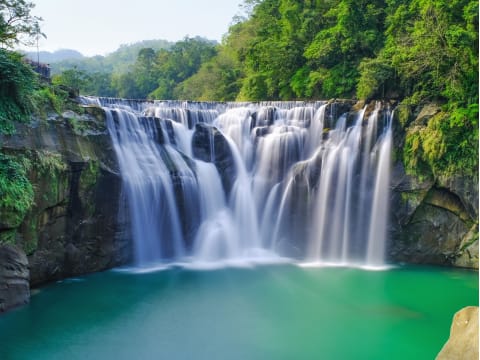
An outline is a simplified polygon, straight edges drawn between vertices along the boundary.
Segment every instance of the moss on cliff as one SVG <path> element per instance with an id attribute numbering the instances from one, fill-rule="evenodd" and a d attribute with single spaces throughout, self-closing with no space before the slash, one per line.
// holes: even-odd
<path id="1" fill-rule="evenodd" d="M 405 144 L 403 150 L 403 160 L 405 168 L 408 174 L 423 177 L 433 176 L 437 178 L 441 176 L 451 176 L 457 174 L 478 178 L 478 104 L 467 107 L 445 110 L 438 108 L 425 106 L 415 120 L 406 130 Z M 409 124 L 402 115 L 403 124 Z"/>
<path id="2" fill-rule="evenodd" d="M 23 155 L 9 155 L 0 152 L 0 228 L 12 229 L 18 227 L 33 204 L 34 198 L 34 193 L 32 185 L 27 176 L 27 173 L 32 164 L 29 158 Z"/>
<path id="3" fill-rule="evenodd" d="M 86 216 L 93 216 L 95 211 L 95 203 L 92 201 L 84 201 L 87 199 L 93 199 L 93 194 L 91 193 L 95 190 L 95 186 L 99 178 L 100 174 L 100 167 L 98 162 L 94 161 L 89 161 L 83 169 L 80 176 L 79 183 L 79 189 L 78 189 L 80 197 L 84 200 L 83 202 L 83 206 Z"/>
<path id="4" fill-rule="evenodd" d="M 64 161 L 61 154 L 43 149 L 41 150 L 24 150 L 16 151 L 15 155 L 8 155 L 0 153 L 0 208 L 0 243 L 15 244 L 21 246 L 27 255 L 31 254 L 37 249 L 38 241 L 38 228 L 39 224 L 37 210 L 55 206 L 64 200 L 68 182 L 67 170 L 68 166 Z M 17 234 L 21 225 L 21 237 Z"/>

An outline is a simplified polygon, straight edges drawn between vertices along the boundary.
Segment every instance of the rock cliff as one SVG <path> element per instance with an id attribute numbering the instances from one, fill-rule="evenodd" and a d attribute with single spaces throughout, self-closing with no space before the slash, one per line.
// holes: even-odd
<path id="1" fill-rule="evenodd" d="M 478 269 L 478 174 L 471 175 L 458 173 L 446 175 L 420 169 L 414 174 L 407 174 L 402 159 L 402 153 L 405 142 L 405 135 L 413 129 L 426 131 L 428 123 L 440 110 L 435 104 L 429 104 L 425 106 L 414 108 L 407 112 L 406 118 L 402 119 L 401 107 L 395 120 L 396 156 L 392 177 L 392 188 L 390 241 L 389 252 L 390 259 L 397 262 L 420 263 L 457 266 Z"/>
<path id="2" fill-rule="evenodd" d="M 78 112 L 67 111 L 61 115 L 51 114 L 44 120 L 35 119 L 29 125 L 18 125 L 15 135 L 0 137 L 2 152 L 19 161 L 26 161 L 31 164 L 27 175 L 34 188 L 34 204 L 25 215 L 10 208 L 0 208 L 0 254 L 12 254 L 11 246 L 15 246 L 19 261 L 10 256 L 0 258 L 0 265 L 9 267 L 12 262 L 25 265 L 21 278 L 29 280 L 31 286 L 66 277 L 103 270 L 128 262 L 131 253 L 126 235 L 128 218 L 118 216 L 124 205 L 121 193 L 121 180 L 118 175 L 117 166 L 110 139 L 105 127 L 105 118 L 102 110 L 94 107 L 78 108 Z M 4 273 L 0 272 L 0 289 L 9 286 Z M 11 307 L 7 301 L 3 308 Z"/>

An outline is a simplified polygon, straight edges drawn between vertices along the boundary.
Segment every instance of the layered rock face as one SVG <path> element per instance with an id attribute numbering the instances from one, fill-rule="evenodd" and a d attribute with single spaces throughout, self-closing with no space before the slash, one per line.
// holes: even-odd
<path id="1" fill-rule="evenodd" d="M 30 125 L 19 125 L 15 135 L 1 137 L 2 151 L 14 157 L 26 159 L 32 163 L 28 175 L 34 189 L 34 205 L 24 217 L 2 208 L 0 212 L 0 251 L 8 251 L 8 244 L 16 245 L 20 252 L 28 256 L 28 266 L 30 270 L 30 285 L 34 286 L 46 282 L 71 276 L 107 269 L 127 262 L 131 255 L 126 235 L 128 218 L 119 216 L 123 206 L 121 191 L 121 180 L 118 175 L 116 160 L 111 148 L 111 141 L 105 126 L 104 112 L 99 108 L 91 108 L 79 109 L 79 114 L 69 110 L 62 115 L 50 115 L 47 120 L 35 121 Z M 0 281 L 0 288 L 6 284 Z"/>
<path id="2" fill-rule="evenodd" d="M 25 304 L 29 301 L 30 294 L 29 281 L 29 275 L 28 262 L 27 258 L 22 250 L 10 245 L 0 246 L 0 313 L 14 307 Z"/>
<path id="3" fill-rule="evenodd" d="M 449 176 L 419 175 L 415 176 L 407 174 L 400 157 L 402 153 L 405 139 L 405 131 L 397 127 L 396 132 L 396 144 L 398 159 L 394 164 L 392 179 L 391 221 L 389 255 L 393 261 L 446 265 L 478 269 L 478 177 L 466 176 L 462 174 L 456 174 Z M 410 123 L 409 128 L 417 127 L 423 129 L 431 118 L 440 111 L 436 105 L 428 105 L 417 109 L 417 114 L 411 114 L 414 120 Z"/>

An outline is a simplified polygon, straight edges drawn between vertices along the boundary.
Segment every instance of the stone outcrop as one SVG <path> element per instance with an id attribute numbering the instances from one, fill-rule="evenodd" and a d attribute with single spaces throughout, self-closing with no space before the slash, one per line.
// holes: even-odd
<path id="1" fill-rule="evenodd" d="M 28 261 L 24 252 L 20 249 L 14 246 L 8 245 L 0 245 L 0 313 L 10 309 L 14 307 L 28 303 L 30 295 Z"/>
<path id="2" fill-rule="evenodd" d="M 476 306 L 470 306 L 462 309 L 454 315 L 451 327 L 449 340 L 445 344 L 436 358 L 436 360 L 451 360 L 455 359 L 470 360 L 475 360 L 479 359 L 479 308 Z"/>
<path id="3" fill-rule="evenodd" d="M 46 282 L 71 276 L 107 269 L 127 262 L 131 256 L 129 245 L 126 235 L 128 219 L 120 220 L 118 216 L 120 209 L 125 205 L 121 193 L 121 180 L 118 173 L 116 160 L 105 124 L 105 116 L 103 110 L 97 107 L 89 107 L 75 111 L 69 110 L 60 115 L 50 114 L 47 119 L 37 119 L 30 124 L 22 124 L 17 127 L 15 135 L 1 137 L 2 150 L 14 156 L 27 158 L 32 164 L 28 176 L 35 190 L 34 205 L 19 224 L 8 224 L 4 221 L 0 221 L 0 237 L 6 242 L 16 245 L 26 253 L 30 269 L 30 284 L 34 286 Z M 15 217 L 4 209 L 0 213 L 0 219 Z"/>
<path id="4" fill-rule="evenodd" d="M 227 194 L 229 193 L 234 183 L 236 174 L 236 169 L 233 155 L 227 140 L 219 130 L 213 126 L 202 123 L 195 124 L 195 131 L 192 140 L 192 148 L 194 157 L 203 161 L 214 163 L 220 175 L 222 182 L 222 184 Z"/>
<path id="5" fill-rule="evenodd" d="M 395 137 L 397 160 L 394 165 L 391 188 L 392 188 L 391 201 L 389 259 L 394 262 L 423 263 L 474 268 L 478 269 L 478 179 L 468 176 L 457 174 L 451 176 L 427 174 L 413 175 L 407 174 L 401 160 L 401 156 L 405 135 L 403 128 L 426 126 L 430 118 L 436 115 L 440 110 L 435 104 L 428 104 L 416 110 L 418 114 L 400 108 L 395 123 Z"/>
<path id="6" fill-rule="evenodd" d="M 444 265 L 455 265 L 458 257 L 464 257 L 463 264 L 478 268 L 478 257 L 469 246 L 478 246 L 478 222 L 468 211 L 459 195 L 446 188 L 440 186 L 431 179 L 421 181 L 411 176 L 406 175 L 401 164 L 397 165 L 393 179 L 398 182 L 393 184 L 391 222 L 391 237 L 390 256 L 396 261 L 437 264 Z M 466 258 L 470 253 L 472 261 Z M 474 259 L 476 255 L 476 266 Z"/>

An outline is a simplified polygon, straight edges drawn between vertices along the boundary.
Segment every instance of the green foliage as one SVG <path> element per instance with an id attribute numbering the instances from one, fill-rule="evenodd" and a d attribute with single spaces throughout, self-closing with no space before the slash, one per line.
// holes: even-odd
<path id="1" fill-rule="evenodd" d="M 456 108 L 450 112 L 448 120 L 440 123 L 439 126 L 443 136 L 446 148 L 444 159 L 436 166 L 441 166 L 441 170 L 447 173 L 462 173 L 466 175 L 475 176 L 478 178 L 479 155 L 478 150 L 478 115 L 479 117 L 478 102 L 463 108 Z"/>
<path id="2" fill-rule="evenodd" d="M 430 119 L 426 127 L 414 127 L 407 132 L 404 160 L 407 170 L 414 173 L 426 168 L 435 175 L 450 175 L 455 173 L 478 177 L 478 1 L 462 0 L 451 1 L 441 0 L 430 1 L 422 0 L 406 1 L 391 12 L 388 19 L 387 39 L 383 55 L 392 65 L 399 78 L 397 85 L 398 89 L 405 97 L 403 104 L 418 105 L 430 100 L 444 105 L 444 111 Z"/>
<path id="3" fill-rule="evenodd" d="M 295 72 L 291 79 L 290 84 L 292 90 L 297 98 L 307 97 L 311 93 L 307 90 L 309 87 L 309 71 L 308 67 L 304 66 Z"/>
<path id="4" fill-rule="evenodd" d="M 344 63 L 343 64 L 339 64 L 333 67 L 328 71 L 324 71 L 324 75 L 319 77 L 321 84 L 321 94 L 325 97 L 329 98 L 334 97 L 351 97 L 353 94 L 353 92 L 358 75 L 358 71 L 355 67 L 351 67 Z"/>
<path id="5" fill-rule="evenodd" d="M 236 52 L 244 67 L 238 72 L 243 75 L 241 90 L 238 96 L 238 100 L 281 99 L 290 99 L 298 96 L 303 97 L 307 93 L 306 84 L 306 79 L 309 68 L 299 73 L 299 69 L 304 67 L 307 61 L 303 54 L 305 48 L 315 35 L 316 31 L 323 23 L 323 19 L 320 15 L 325 9 L 325 3 L 305 2 L 298 2 L 289 0 L 279 1 L 268 0 L 259 2 L 253 7 L 250 18 L 240 25 L 236 25 L 230 29 L 230 35 L 227 39 L 228 43 L 237 45 Z M 242 39 L 240 43 L 235 41 L 239 33 Z"/>
<path id="6" fill-rule="evenodd" d="M 55 82 L 79 89 L 81 93 L 90 95 L 145 99 L 145 98 L 170 99 L 180 97 L 187 93 L 180 84 L 184 81 L 198 72 L 201 66 L 209 61 L 216 54 L 215 43 L 198 37 L 194 38 L 187 38 L 170 46 L 155 50 L 152 46 L 138 49 L 136 60 L 124 71 L 104 72 L 107 68 L 93 72 L 85 72 L 80 68 L 70 69 L 63 72 L 58 76 L 54 77 Z M 75 70 L 75 82 L 65 78 L 65 74 L 72 74 Z"/>
<path id="7" fill-rule="evenodd" d="M 168 50 L 160 50 L 157 54 L 154 62 L 151 63 L 150 70 L 157 81 L 157 87 L 151 93 L 149 97 L 159 99 L 176 99 L 175 87 L 179 84 L 198 72 L 202 64 L 208 62 L 217 53 L 215 44 L 207 40 L 200 38 L 187 38 L 176 43 Z M 141 72 L 137 70 L 137 73 Z"/>
<path id="8" fill-rule="evenodd" d="M 67 164 L 62 160 L 62 155 L 58 153 L 45 150 L 40 150 L 36 152 L 36 159 L 35 168 L 40 174 L 44 175 L 48 175 L 52 176 L 59 172 L 67 171 Z"/>
<path id="9" fill-rule="evenodd" d="M 0 153 L 0 208 L 3 211 L 16 212 L 21 219 L 33 205 L 34 197 L 33 188 L 27 176 L 27 171 L 31 168 L 31 163 L 26 157 L 20 156 L 17 157 Z"/>
<path id="10" fill-rule="evenodd" d="M 23 62 L 20 54 L 2 49 L 0 49 L 0 133 L 12 133 L 14 130 L 14 122 L 24 122 L 29 119 L 29 115 L 33 107 L 33 93 L 37 83 L 37 78 L 31 67 Z"/>
<path id="11" fill-rule="evenodd" d="M 78 59 L 78 54 L 71 58 L 58 61 L 53 61 L 41 60 L 51 64 L 52 74 L 59 74 L 66 70 L 75 68 L 85 72 L 90 75 L 97 73 L 120 74 L 128 72 L 137 59 L 139 51 L 145 48 L 151 48 L 157 51 L 161 49 L 168 49 L 174 44 L 165 40 L 144 40 L 144 41 L 128 44 L 123 44 L 115 51 L 105 56 L 82 57 Z"/>
<path id="12" fill-rule="evenodd" d="M 478 93 L 478 1 L 462 0 L 453 1 L 439 0 L 431 1 L 419 0 L 405 1 L 409 6 L 401 4 L 387 19 L 389 26 L 387 30 L 387 39 L 385 47 L 385 55 L 398 73 L 401 90 L 411 98 L 410 103 L 419 103 L 426 100 L 447 101 L 464 106 L 477 101 Z"/>
<path id="13" fill-rule="evenodd" d="M 380 98 L 381 97 L 385 97 L 386 89 L 389 85 L 389 81 L 394 77 L 394 70 L 390 64 L 384 59 L 379 57 L 372 59 L 365 59 L 360 62 L 358 69 L 360 73 L 360 77 L 357 86 L 357 96 L 362 99 L 368 99 L 374 97 Z"/>
<path id="14" fill-rule="evenodd" d="M 44 85 L 33 93 L 33 100 L 35 112 L 36 114 L 46 118 L 48 113 L 52 111 L 59 113 L 64 112 L 67 103 L 68 93 L 57 86 Z"/>
<path id="15" fill-rule="evenodd" d="M 478 178 L 478 108 L 478 104 L 473 104 L 466 108 L 457 108 L 447 112 L 441 112 L 430 119 L 426 126 L 416 126 L 409 129 L 406 136 L 406 142 L 404 148 L 404 162 L 407 172 L 417 175 L 421 175 L 430 173 L 436 176 L 459 174 Z"/>
<path id="16" fill-rule="evenodd" d="M 11 48 L 19 43 L 30 44 L 38 37 L 43 35 L 40 30 L 39 23 L 42 19 L 38 17 L 31 15 L 31 11 L 35 6 L 32 2 L 23 0 L 0 0 L 0 44 L 3 47 Z"/>
<path id="17" fill-rule="evenodd" d="M 239 91 L 240 83 L 238 80 L 238 64 L 235 59 L 228 53 L 220 49 L 219 55 L 204 63 L 202 65 L 198 72 L 176 86 L 174 90 L 174 97 L 178 99 L 190 99 L 204 101 L 234 101 Z"/>
<path id="18" fill-rule="evenodd" d="M 383 9 L 385 5 L 384 1 L 365 1 L 341 0 L 334 3 L 325 14 L 327 21 L 325 25 L 316 35 L 312 42 L 305 48 L 304 55 L 309 61 L 309 65 L 314 71 L 323 73 L 318 79 L 317 86 L 321 87 L 320 93 L 325 96 L 350 97 L 354 94 L 355 88 L 359 75 L 358 67 L 363 59 L 373 58 L 381 48 L 384 38 L 384 21 L 385 15 Z"/>
<path id="19" fill-rule="evenodd" d="M 116 95 L 115 90 L 112 86 L 112 74 L 105 72 L 96 72 L 88 74 L 88 80 L 84 86 L 80 88 L 80 93 L 84 94 L 100 96 L 101 97 L 113 97 Z"/>
<path id="20" fill-rule="evenodd" d="M 255 101 L 259 101 L 263 99 L 269 99 L 269 97 L 265 95 L 268 92 L 267 87 L 268 89 L 267 79 L 266 75 L 258 74 L 254 74 L 246 77 L 243 82 L 243 85 L 237 98 L 237 100 L 242 101 L 248 101 L 246 100 Z"/>
<path id="21" fill-rule="evenodd" d="M 68 87 L 66 88 L 71 88 L 74 92 L 79 93 L 81 89 L 86 87 L 90 80 L 89 75 L 84 71 L 74 68 L 72 69 L 66 70 L 59 75 L 54 75 L 52 78 L 52 82 L 54 85 Z"/>

